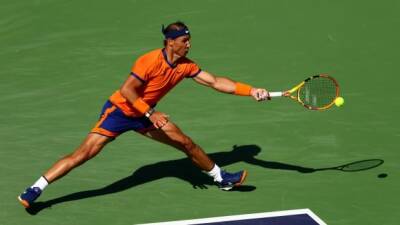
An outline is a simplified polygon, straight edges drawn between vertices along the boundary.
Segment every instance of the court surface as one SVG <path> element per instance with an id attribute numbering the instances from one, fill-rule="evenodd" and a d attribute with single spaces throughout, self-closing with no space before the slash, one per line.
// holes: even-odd
<path id="1" fill-rule="evenodd" d="M 187 220 L 300 209 L 309 209 L 328 225 L 397 225 L 399 220 L 399 167 L 400 109 L 398 93 L 398 67 L 400 31 L 399 1 L 333 1 L 323 0 L 287 1 L 240 1 L 236 0 L 166 1 L 123 0 L 119 1 L 1 0 L 0 14 L 0 225 L 79 225 L 125 225 Z M 161 25 L 180 19 L 188 24 L 192 34 L 192 47 L 189 57 L 198 63 L 203 70 L 274 91 L 289 88 L 308 76 L 320 73 L 329 73 L 338 80 L 345 103 L 343 107 L 321 112 L 309 111 L 286 99 L 276 99 L 267 103 L 258 103 L 248 98 L 221 94 L 201 86 L 190 80 L 185 80 L 156 106 L 158 110 L 165 112 L 221 166 L 230 171 L 246 169 L 249 175 L 244 186 L 230 192 L 219 191 L 208 177 L 192 166 L 182 153 L 132 133 L 125 134 L 112 143 L 98 156 L 47 188 L 35 208 L 27 212 L 18 203 L 16 197 L 58 159 L 72 151 L 81 141 L 95 123 L 104 101 L 118 88 L 128 75 L 132 62 L 141 54 L 162 46 Z M 384 163 L 372 169 L 355 172 L 345 172 L 328 168 L 366 159 L 381 159 Z"/>

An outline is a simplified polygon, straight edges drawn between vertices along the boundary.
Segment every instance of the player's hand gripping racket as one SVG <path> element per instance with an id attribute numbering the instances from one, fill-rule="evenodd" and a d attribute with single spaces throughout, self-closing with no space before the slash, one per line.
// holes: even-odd
<path id="1" fill-rule="evenodd" d="M 298 102 L 302 105 L 308 109 L 313 110 L 322 110 L 330 108 L 334 103 L 335 99 L 339 96 L 339 86 L 336 80 L 326 74 L 319 74 L 306 79 L 296 86 L 289 90 L 280 92 L 269 92 L 269 97 L 288 97 Z"/>

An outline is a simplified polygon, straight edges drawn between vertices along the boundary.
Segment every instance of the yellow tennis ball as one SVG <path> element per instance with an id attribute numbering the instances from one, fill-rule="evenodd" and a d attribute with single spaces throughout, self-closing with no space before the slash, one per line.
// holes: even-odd
<path id="1" fill-rule="evenodd" d="M 343 105 L 344 103 L 344 99 L 342 97 L 338 97 L 334 100 L 336 101 L 334 102 L 337 107 L 339 107 Z"/>

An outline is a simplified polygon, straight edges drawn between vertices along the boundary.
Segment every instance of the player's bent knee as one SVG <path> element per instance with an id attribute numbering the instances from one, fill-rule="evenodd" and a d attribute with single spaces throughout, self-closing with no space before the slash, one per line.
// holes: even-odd
<path id="1" fill-rule="evenodd" d="M 82 149 L 82 148 L 72 154 L 70 157 L 70 159 L 74 165 L 79 165 L 88 160 L 89 158 L 90 160 L 89 153 L 88 149 Z"/>
<path id="2" fill-rule="evenodd" d="M 69 158 L 71 159 L 73 165 L 76 166 L 81 164 L 92 158 L 100 152 L 103 147 L 104 147 L 105 143 L 99 142 L 85 142 L 87 143 L 83 143 Z"/>
<path id="3" fill-rule="evenodd" d="M 195 148 L 195 145 L 193 141 L 189 138 L 185 138 L 184 143 L 183 143 L 186 149 L 191 150 Z"/>
<path id="4" fill-rule="evenodd" d="M 191 138 L 186 135 L 180 130 L 178 126 L 171 122 L 169 122 L 161 129 L 163 130 L 167 133 L 169 138 L 174 142 L 173 146 L 184 152 L 188 155 L 192 155 L 196 154 L 197 149 L 197 145 L 193 142 Z"/>
<path id="5" fill-rule="evenodd" d="M 182 144 L 186 153 L 192 155 L 196 150 L 196 145 L 189 137 L 185 137 L 182 142 Z"/>

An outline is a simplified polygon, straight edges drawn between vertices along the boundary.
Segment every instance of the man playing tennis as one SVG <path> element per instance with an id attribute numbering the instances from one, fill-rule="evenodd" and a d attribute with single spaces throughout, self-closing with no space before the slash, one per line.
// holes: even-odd
<path id="1" fill-rule="evenodd" d="M 197 167 L 211 176 L 219 187 L 224 190 L 229 190 L 233 187 L 241 185 L 246 176 L 246 171 L 241 171 L 234 173 L 229 173 L 222 170 L 206 155 L 202 148 L 193 142 L 191 138 L 184 134 L 177 125 L 170 121 L 167 114 L 155 110 L 155 106 L 159 100 L 184 78 L 192 78 L 198 83 L 212 88 L 220 92 L 244 96 L 250 96 L 258 101 L 269 99 L 269 93 L 264 89 L 254 88 L 246 84 L 235 82 L 227 78 L 215 76 L 202 70 L 192 61 L 186 57 L 191 46 L 190 41 L 191 36 L 188 28 L 183 22 L 175 22 L 162 29 L 164 37 L 164 48 L 151 51 L 139 57 L 132 68 L 130 75 L 120 88 L 111 96 L 102 109 L 100 119 L 80 146 L 72 153 L 60 159 L 30 187 L 18 197 L 22 205 L 28 208 L 37 199 L 48 184 L 62 177 L 75 168 L 98 154 L 104 146 L 124 132 L 132 130 L 160 142 L 164 143 L 184 152 Z"/>

